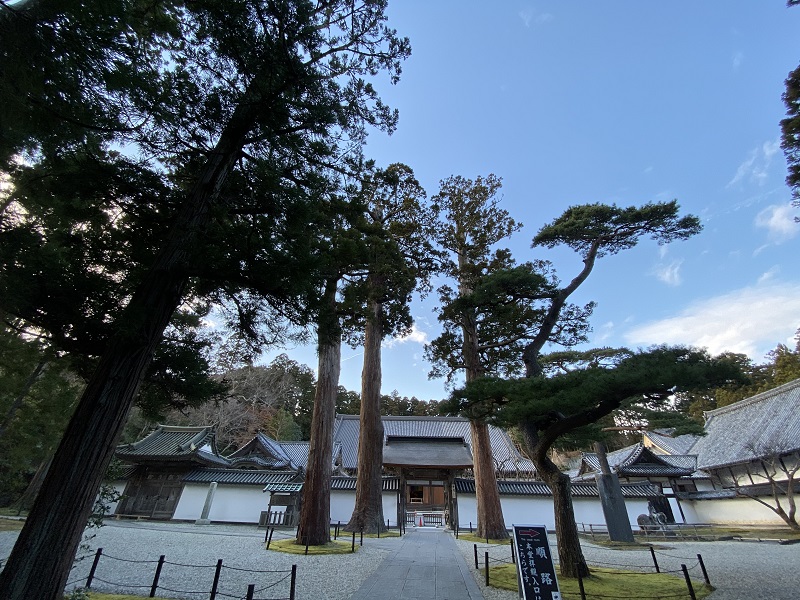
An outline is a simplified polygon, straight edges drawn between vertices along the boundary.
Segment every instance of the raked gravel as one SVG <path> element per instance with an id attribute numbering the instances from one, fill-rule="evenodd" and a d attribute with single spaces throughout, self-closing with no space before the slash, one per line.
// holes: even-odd
<path id="1" fill-rule="evenodd" d="M 393 538 L 381 539 L 379 544 L 367 537 L 355 554 L 308 556 L 268 552 L 264 548 L 264 530 L 251 526 L 213 525 L 201 526 L 191 524 L 111 521 L 89 542 L 92 549 L 88 558 L 77 563 L 69 578 L 72 587 L 84 585 L 95 548 L 102 547 L 103 553 L 92 588 L 101 591 L 124 591 L 148 596 L 159 556 L 163 554 L 167 563 L 163 568 L 157 596 L 186 599 L 208 598 L 217 559 L 224 560 L 218 598 L 244 598 L 249 583 L 255 584 L 255 598 L 289 598 L 289 572 L 293 564 L 297 565 L 296 597 L 300 600 L 322 599 L 336 600 L 349 598 L 392 550 Z M 684 562 L 695 580 L 703 580 L 695 556 L 702 553 L 712 583 L 717 589 L 709 600 L 794 600 L 798 598 L 798 573 L 800 569 L 800 545 L 722 541 L 718 542 L 679 542 L 659 545 L 656 555 L 662 570 L 677 571 Z M 648 550 L 615 550 L 583 541 L 584 553 L 590 564 L 654 571 L 652 560 Z M 485 587 L 482 574 L 474 569 L 473 543 L 458 540 L 457 544 L 486 600 L 513 600 L 517 593 Z M 0 532 L 0 560 L 7 558 L 17 537 L 17 532 Z M 510 558 L 510 546 L 489 547 L 491 558 Z M 483 544 L 478 546 L 481 559 L 486 548 Z M 282 535 L 277 529 L 273 541 Z"/>

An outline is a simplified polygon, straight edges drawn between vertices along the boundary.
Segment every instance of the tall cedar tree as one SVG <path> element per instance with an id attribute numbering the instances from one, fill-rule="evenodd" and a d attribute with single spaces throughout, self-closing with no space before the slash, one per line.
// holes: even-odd
<path id="1" fill-rule="evenodd" d="M 97 4 L 66 0 L 0 8 L 0 52 L 4 70 L 0 92 L 3 170 L 15 181 L 15 155 L 25 151 L 25 166 L 54 164 L 62 154 L 110 166 L 115 186 L 98 170 L 111 219 L 128 219 L 145 233 L 150 250 L 131 271 L 134 283 L 120 308 L 107 314 L 113 332 L 62 439 L 51 468 L 0 579 L 0 597 L 11 600 L 60 598 L 95 496 L 140 383 L 174 311 L 190 296 L 234 303 L 252 332 L 265 306 L 277 306 L 283 312 L 302 311 L 303 305 L 286 301 L 309 293 L 319 280 L 308 224 L 334 178 L 329 174 L 343 155 L 359 152 L 367 124 L 391 131 L 397 116 L 382 103 L 368 79 L 386 70 L 394 83 L 400 75 L 400 61 L 409 54 L 408 42 L 385 26 L 385 2 L 216 0 L 161 3 L 115 1 Z M 124 156 L 109 153 L 111 145 L 127 149 Z M 139 195 L 140 182 L 150 186 Z"/>
<path id="2" fill-rule="evenodd" d="M 411 324 L 409 305 L 413 289 L 426 289 L 435 258 L 431 242 L 434 218 L 432 211 L 424 204 L 425 192 L 407 165 L 393 164 L 385 169 L 368 168 L 361 184 L 361 197 L 366 206 L 366 217 L 369 233 L 367 240 L 369 259 L 366 276 L 349 287 L 351 292 L 357 290 L 364 299 L 366 311 L 357 316 L 363 331 L 364 360 L 362 374 L 357 476 L 355 507 L 345 530 L 373 533 L 385 530 L 382 496 L 383 430 L 381 416 L 381 343 L 386 336 L 408 334 Z"/>
<path id="3" fill-rule="evenodd" d="M 633 405 L 662 406 L 669 404 L 675 393 L 707 390 L 740 378 L 739 365 L 725 357 L 712 359 L 706 352 L 683 348 L 662 347 L 626 356 L 617 362 L 597 363 L 549 377 L 541 376 L 506 380 L 487 378 L 470 383 L 452 396 L 453 408 L 480 414 L 499 425 L 519 427 L 533 462 L 553 492 L 555 521 L 561 576 L 574 578 L 588 573 L 579 540 L 569 489 L 569 477 L 558 470 L 547 454 L 559 437 L 591 424 L 615 410 Z"/>
<path id="4" fill-rule="evenodd" d="M 332 469 L 333 432 L 339 389 L 341 347 L 346 328 L 353 325 L 344 321 L 355 312 L 360 299 L 357 294 L 351 296 L 343 282 L 368 270 L 368 246 L 363 226 L 363 204 L 358 199 L 352 186 L 345 186 L 353 200 L 341 207 L 343 196 L 331 195 L 318 226 L 325 251 L 320 253 L 318 267 L 324 275 L 324 283 L 320 291 L 321 299 L 315 317 L 317 339 L 318 373 L 311 418 L 309 454 L 296 539 L 299 545 L 324 545 L 330 541 L 330 496 Z"/>
<path id="5" fill-rule="evenodd" d="M 781 146 L 785 154 L 788 165 L 788 173 L 786 182 L 792 191 L 794 206 L 800 206 L 800 65 L 789 74 L 785 82 L 786 88 L 782 98 L 787 108 L 787 117 L 781 121 L 782 134 Z M 787 6 L 800 6 L 800 0 L 788 0 Z"/>
<path id="6" fill-rule="evenodd" d="M 634 247 L 642 237 L 649 236 L 661 244 L 687 238 L 699 232 L 701 227 L 698 219 L 693 216 L 679 217 L 677 201 L 626 208 L 597 204 L 572 207 L 550 224 L 543 227 L 532 242 L 534 246 L 554 247 L 563 243 L 582 254 L 584 267 L 564 288 L 554 284 L 550 289 L 514 289 L 512 285 L 502 289 L 497 303 L 503 303 L 503 294 L 513 298 L 519 296 L 543 300 L 545 305 L 539 318 L 536 334 L 526 341 L 522 355 L 527 377 L 540 378 L 543 372 L 540 356 L 542 350 L 560 328 L 563 315 L 571 313 L 567 300 L 590 275 L 598 258 Z M 546 455 L 552 443 L 550 436 L 542 436 L 538 422 L 524 421 L 519 424 L 528 455 L 533 461 L 539 475 L 549 486 L 554 496 L 561 571 L 565 576 L 577 576 L 578 572 L 588 573 L 575 527 L 570 491 L 570 480 Z M 557 413 L 551 415 L 557 421 L 562 417 Z"/>
<path id="7" fill-rule="evenodd" d="M 472 294 L 484 276 L 498 266 L 508 264 L 507 250 L 494 250 L 495 246 L 521 227 L 499 205 L 497 195 L 501 187 L 501 180 L 491 174 L 485 178 L 477 177 L 474 181 L 454 175 L 441 182 L 439 193 L 432 199 L 440 211 L 442 222 L 437 237 L 438 245 L 448 253 L 443 262 L 442 272 L 457 283 L 457 291 L 446 285 L 438 288 L 442 305 L 438 318 L 444 325 L 444 332 L 426 348 L 427 357 L 434 363 L 434 373 L 447 375 L 449 379 L 462 370 L 468 383 L 502 368 L 499 363 L 487 360 L 487 346 L 496 347 L 493 336 L 476 307 L 459 304 L 458 300 Z M 506 539 L 508 535 L 503 517 L 487 424 L 479 419 L 470 418 L 478 519 L 477 534 L 480 538 Z"/>

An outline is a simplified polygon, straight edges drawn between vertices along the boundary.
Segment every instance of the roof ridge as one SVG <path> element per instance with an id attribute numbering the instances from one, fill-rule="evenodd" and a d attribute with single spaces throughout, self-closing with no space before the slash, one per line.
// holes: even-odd
<path id="1" fill-rule="evenodd" d="M 752 405 L 788 391 L 800 386 L 800 378 L 794 380 L 744 399 L 722 407 L 704 412 L 704 416 L 707 422 L 712 417 L 734 411 L 746 406 Z"/>

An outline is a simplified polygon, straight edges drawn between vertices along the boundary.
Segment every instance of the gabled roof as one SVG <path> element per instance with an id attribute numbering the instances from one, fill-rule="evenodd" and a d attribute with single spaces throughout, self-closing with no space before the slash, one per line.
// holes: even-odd
<path id="1" fill-rule="evenodd" d="M 188 427 L 159 425 L 143 439 L 133 443 L 117 446 L 116 455 L 121 460 L 135 463 L 160 462 L 168 461 L 174 463 L 178 462 L 193 463 L 204 465 L 228 465 L 227 461 L 217 453 L 214 428 L 210 426 L 198 427 Z"/>
<path id="2" fill-rule="evenodd" d="M 412 416 L 408 417 L 392 416 L 382 416 L 385 439 L 389 437 L 424 438 L 459 438 L 465 441 L 472 456 L 471 434 L 469 420 L 459 417 Z M 490 440 L 494 460 L 501 472 L 512 474 L 520 473 L 533 474 L 535 469 L 531 461 L 523 457 L 516 449 L 504 430 L 489 425 Z M 334 441 L 341 443 L 342 453 L 342 468 L 353 470 L 357 468 L 358 443 L 360 424 L 358 415 L 338 415 L 334 431 Z"/>
<path id="3" fill-rule="evenodd" d="M 657 431 L 648 431 L 644 432 L 643 441 L 645 446 L 660 454 L 679 455 L 684 455 L 688 454 L 692 446 L 696 443 L 700 436 L 692 434 L 685 434 L 680 436 L 674 437 L 664 429 Z"/>
<path id="4" fill-rule="evenodd" d="M 800 450 L 800 378 L 779 387 L 727 406 L 706 412 L 705 436 L 698 439 L 690 451 L 698 455 L 698 467 L 702 469 L 712 469 L 740 463 L 746 463 L 756 458 L 770 453 L 787 454 Z"/>
<path id="5" fill-rule="evenodd" d="M 498 487 L 501 496 L 553 496 L 550 488 L 543 481 L 510 481 L 498 480 Z M 660 492 L 658 487 L 648 482 L 641 482 L 630 484 L 621 484 L 623 498 L 650 498 L 658 496 Z M 572 497 L 595 497 L 599 495 L 596 484 L 591 482 L 573 482 L 570 487 Z M 462 494 L 475 494 L 475 479 L 466 479 L 456 478 L 455 483 L 456 492 Z"/>
<path id="6" fill-rule="evenodd" d="M 264 468 L 297 470 L 300 465 L 294 463 L 282 444 L 260 432 L 255 437 L 228 457 L 233 465 L 251 463 L 255 466 Z"/>
<path id="7" fill-rule="evenodd" d="M 692 455 L 666 455 L 655 453 L 640 442 L 634 445 L 606 454 L 611 470 L 621 476 L 638 477 L 658 476 L 665 477 L 677 477 L 691 475 L 696 469 L 696 457 Z M 593 453 L 582 453 L 582 461 L 578 473 L 578 478 L 590 476 L 601 471 L 600 464 L 597 454 Z"/>

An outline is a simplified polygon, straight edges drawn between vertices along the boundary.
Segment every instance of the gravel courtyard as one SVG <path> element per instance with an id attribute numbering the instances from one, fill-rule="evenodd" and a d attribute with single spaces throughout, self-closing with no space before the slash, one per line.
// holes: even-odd
<path id="1" fill-rule="evenodd" d="M 289 571 L 293 563 L 297 565 L 296 597 L 300 600 L 349 598 L 392 550 L 397 538 L 365 538 L 363 547 L 354 554 L 317 556 L 288 555 L 263 550 L 264 531 L 251 526 L 210 525 L 111 521 L 89 542 L 93 550 L 102 546 L 105 556 L 98 567 L 93 589 L 111 591 L 127 585 L 129 593 L 148 595 L 159 554 L 166 557 L 159 584 L 158 596 L 181 598 L 208 598 L 218 558 L 224 560 L 218 598 L 244 598 L 248 584 L 255 584 L 255 598 L 289 598 Z M 726 541 L 722 542 L 674 542 L 657 551 L 661 570 L 678 570 L 682 562 L 691 568 L 697 562 L 695 554 L 702 553 L 712 584 L 718 588 L 709 598 L 713 600 L 753 599 L 792 600 L 798 597 L 798 568 L 800 564 L 800 546 Z M 584 553 L 591 564 L 621 564 L 653 570 L 649 551 L 616 551 L 584 542 Z M 516 593 L 484 588 L 482 576 L 474 570 L 476 581 L 488 600 L 514 600 Z M 76 564 L 68 581 L 83 585 L 92 562 L 91 557 Z M 16 532 L 0 532 L 0 559 L 7 557 L 17 536 Z M 458 545 L 468 565 L 473 565 L 473 544 L 459 540 Z M 496 546 L 489 555 L 500 558 L 510 555 L 508 546 Z M 693 569 L 693 578 L 701 579 L 699 569 Z"/>

